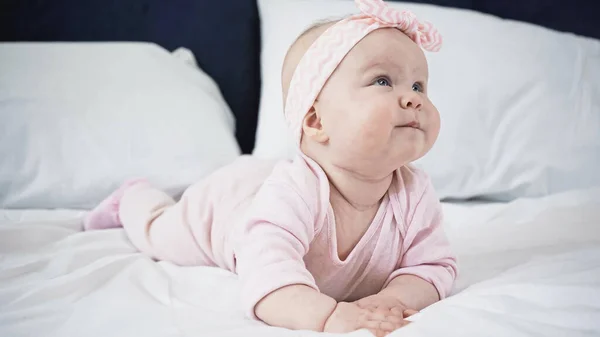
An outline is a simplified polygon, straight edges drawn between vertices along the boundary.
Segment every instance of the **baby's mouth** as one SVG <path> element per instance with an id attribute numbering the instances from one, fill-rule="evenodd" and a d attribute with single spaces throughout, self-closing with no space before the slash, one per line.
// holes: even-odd
<path id="1" fill-rule="evenodd" d="M 409 127 L 419 129 L 420 127 L 420 123 L 417 121 L 413 121 L 407 124 L 403 125 L 405 127 Z"/>

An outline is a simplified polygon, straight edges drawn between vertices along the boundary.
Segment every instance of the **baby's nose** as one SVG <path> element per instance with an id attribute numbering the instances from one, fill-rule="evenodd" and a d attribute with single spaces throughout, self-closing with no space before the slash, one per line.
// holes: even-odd
<path id="1" fill-rule="evenodd" d="M 407 109 L 411 109 L 420 110 L 422 106 L 422 100 L 420 96 L 417 92 L 411 91 L 404 93 L 400 98 L 400 104 L 402 108 Z"/>

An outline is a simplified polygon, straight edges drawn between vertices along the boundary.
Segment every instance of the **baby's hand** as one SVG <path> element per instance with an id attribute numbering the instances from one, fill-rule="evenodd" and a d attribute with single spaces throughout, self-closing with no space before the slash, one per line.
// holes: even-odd
<path id="1" fill-rule="evenodd" d="M 398 315 L 394 314 L 390 311 L 374 310 L 362 308 L 355 303 L 340 302 L 325 323 L 324 332 L 335 333 L 343 333 L 350 332 L 361 329 L 366 329 L 378 337 L 382 337 L 401 327 L 407 323 L 403 319 L 402 315 Z"/>
<path id="2" fill-rule="evenodd" d="M 354 302 L 356 304 L 361 308 L 369 310 L 373 312 L 377 311 L 384 312 L 389 312 L 399 317 L 406 318 L 414 314 L 418 313 L 418 311 L 411 309 L 407 308 L 401 301 L 394 297 L 383 295 L 378 294 L 366 297 Z"/>

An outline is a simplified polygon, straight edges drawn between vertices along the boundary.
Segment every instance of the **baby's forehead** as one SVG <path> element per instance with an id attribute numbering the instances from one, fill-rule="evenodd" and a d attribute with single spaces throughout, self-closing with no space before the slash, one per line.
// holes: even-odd
<path id="1" fill-rule="evenodd" d="M 397 29 L 393 28 L 386 28 L 373 31 L 356 44 L 348 53 L 342 62 L 351 65 L 353 69 L 363 68 L 371 64 L 398 66 L 416 68 L 427 68 L 427 62 L 424 54 L 420 47 L 405 34 Z"/>

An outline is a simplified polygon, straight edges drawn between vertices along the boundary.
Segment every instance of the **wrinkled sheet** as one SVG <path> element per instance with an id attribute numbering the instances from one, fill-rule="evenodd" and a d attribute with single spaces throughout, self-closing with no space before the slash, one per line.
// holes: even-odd
<path id="1" fill-rule="evenodd" d="M 136 252 L 120 229 L 91 232 L 80 232 L 82 212 L 67 210 L 0 210 L 0 336 L 110 337 L 229 336 L 318 336 L 322 334 L 306 331 L 288 331 L 245 319 L 238 301 L 237 276 L 222 270 L 206 267 L 178 267 L 166 262 L 156 262 Z M 483 203 L 444 203 L 447 231 L 459 257 L 460 273 L 452 296 L 427 308 L 415 317 L 413 323 L 395 332 L 390 336 L 600 336 L 600 189 L 570 192 L 539 199 L 522 199 L 503 204 Z M 356 331 L 348 336 L 371 336 L 367 331 Z"/>

